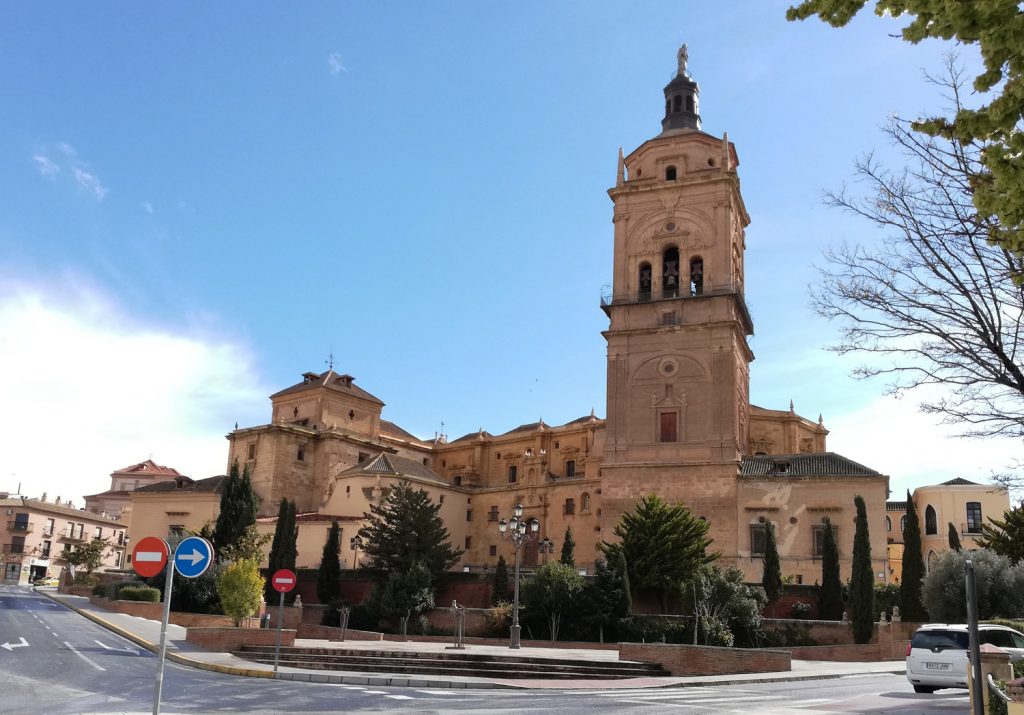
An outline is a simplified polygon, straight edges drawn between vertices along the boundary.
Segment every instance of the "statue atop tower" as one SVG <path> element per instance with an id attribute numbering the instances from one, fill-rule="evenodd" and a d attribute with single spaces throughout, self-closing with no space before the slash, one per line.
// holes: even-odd
<path id="1" fill-rule="evenodd" d="M 700 130 L 701 124 L 699 113 L 699 86 L 692 78 L 687 70 L 688 56 L 688 45 L 683 44 L 677 54 L 678 67 L 676 76 L 672 80 L 664 89 L 665 101 L 665 116 L 662 122 L 663 134 L 673 130 L 690 129 Z"/>

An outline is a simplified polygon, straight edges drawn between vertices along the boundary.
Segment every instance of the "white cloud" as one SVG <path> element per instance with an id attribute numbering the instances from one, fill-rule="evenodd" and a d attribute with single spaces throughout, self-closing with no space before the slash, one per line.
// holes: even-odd
<path id="1" fill-rule="evenodd" d="M 153 204 L 149 201 L 143 201 L 140 205 L 145 212 L 149 214 L 154 214 L 154 209 Z"/>
<path id="2" fill-rule="evenodd" d="M 108 191 L 96 175 L 87 171 L 78 165 L 73 165 L 72 170 L 75 182 L 83 189 L 93 194 L 98 201 L 102 201 L 106 195 Z"/>
<path id="3" fill-rule="evenodd" d="M 342 73 L 348 73 L 348 69 L 343 64 L 342 56 L 336 52 L 331 52 L 328 58 L 328 66 L 332 75 L 336 76 Z"/>
<path id="4" fill-rule="evenodd" d="M 5 445 L 0 452 L 0 488 L 13 490 L 20 484 L 25 495 L 72 498 L 80 506 L 82 496 L 109 488 L 109 472 L 150 457 L 198 479 L 224 472 L 228 454 L 224 436 L 235 422 L 263 409 L 268 389 L 253 381 L 252 358 L 243 346 L 167 328 L 142 325 L 97 291 L 75 284 L 75 277 L 61 276 L 46 285 L 69 286 L 62 295 L 37 286 L 9 285 L 0 295 L 0 429 Z"/>
<path id="5" fill-rule="evenodd" d="M 889 475 L 893 498 L 901 498 L 907 489 L 939 483 L 958 476 L 981 483 L 990 482 L 990 474 L 1000 472 L 1020 457 L 1021 441 L 1013 439 L 967 439 L 956 437 L 957 431 L 953 426 L 937 424 L 939 418 L 921 413 L 916 404 L 926 396 L 910 393 L 903 398 L 880 397 L 861 409 L 826 420 L 826 425 L 831 432 L 828 438 L 829 449 Z"/>
<path id="6" fill-rule="evenodd" d="M 32 157 L 37 169 L 42 176 L 52 179 L 60 172 L 60 167 L 54 162 L 46 156 L 42 154 L 37 154 Z"/>
<path id="7" fill-rule="evenodd" d="M 102 201 L 107 194 L 108 190 L 98 176 L 89 168 L 87 164 L 79 159 L 78 151 L 72 146 L 66 142 L 59 142 L 48 151 L 42 151 L 36 154 L 32 158 L 40 174 L 46 178 L 55 179 L 58 174 L 64 173 L 70 176 L 72 181 L 82 190 L 89 194 L 98 201 Z"/>

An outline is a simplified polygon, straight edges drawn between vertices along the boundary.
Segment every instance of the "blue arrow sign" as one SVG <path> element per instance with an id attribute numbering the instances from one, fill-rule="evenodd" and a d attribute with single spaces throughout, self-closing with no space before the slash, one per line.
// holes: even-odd
<path id="1" fill-rule="evenodd" d="M 187 578 L 195 578 L 203 574 L 211 566 L 213 559 L 213 548 L 209 541 L 200 537 L 192 536 L 181 541 L 174 553 L 174 562 L 175 568 L 180 575 Z"/>

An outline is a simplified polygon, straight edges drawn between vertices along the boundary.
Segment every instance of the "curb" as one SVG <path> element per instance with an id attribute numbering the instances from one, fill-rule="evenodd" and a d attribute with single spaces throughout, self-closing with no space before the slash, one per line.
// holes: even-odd
<path id="1" fill-rule="evenodd" d="M 281 666 L 295 672 L 260 670 L 203 662 L 169 651 L 165 658 L 178 664 L 203 670 L 245 677 L 253 677 L 312 683 L 404 687 L 432 687 L 448 689 L 468 689 L 565 690 L 596 689 L 593 684 L 576 687 L 560 687 L 556 684 L 542 686 L 496 681 L 471 682 L 461 681 L 444 681 L 413 677 L 370 675 L 334 675 L 324 672 L 313 672 Z M 736 678 L 653 685 L 644 687 L 652 691 L 673 688 L 689 688 L 838 679 L 854 674 L 835 674 L 819 673 L 797 674 L 790 673 L 761 677 L 740 676 Z M 159 652 L 159 645 L 151 643 L 89 611 L 85 610 L 43 591 L 32 589 L 36 592 L 106 629 L 155 654 Z M 869 675 L 904 674 L 904 670 L 885 670 L 868 673 Z M 618 688 L 596 688 L 605 692 L 613 692 Z"/>
<path id="2" fill-rule="evenodd" d="M 159 654 L 159 645 L 151 643 L 89 611 L 80 608 L 59 598 L 53 596 L 46 592 L 36 590 L 36 592 L 80 615 L 123 638 L 155 654 Z M 167 650 L 165 654 L 166 659 L 179 664 L 204 670 L 247 677 L 274 678 L 275 674 L 271 671 L 267 671 L 215 664 L 193 659 Z"/>

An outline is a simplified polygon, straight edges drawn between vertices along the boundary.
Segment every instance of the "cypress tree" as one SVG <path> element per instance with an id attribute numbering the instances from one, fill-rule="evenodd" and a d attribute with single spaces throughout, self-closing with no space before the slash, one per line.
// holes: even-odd
<path id="1" fill-rule="evenodd" d="M 902 580 L 900 586 L 900 607 L 902 620 L 909 622 L 925 622 L 927 617 L 922 600 L 922 584 L 925 574 L 922 551 L 920 527 L 915 504 L 908 489 L 907 493 L 905 526 L 903 532 L 904 548 L 902 558 Z"/>
<path id="2" fill-rule="evenodd" d="M 625 553 L 620 551 L 618 555 L 616 567 L 622 583 L 623 595 L 623 601 L 621 609 L 624 614 L 624 618 L 632 615 L 632 601 L 631 586 L 628 573 L 628 565 L 626 561 Z"/>
<path id="3" fill-rule="evenodd" d="M 297 531 L 295 503 L 282 498 L 279 508 L 276 526 L 268 559 L 268 571 L 270 575 L 281 569 L 288 569 L 294 571 L 297 554 L 296 549 Z M 267 604 L 273 604 L 278 597 L 269 579 L 265 588 L 266 599 Z"/>
<path id="4" fill-rule="evenodd" d="M 563 544 L 561 549 L 560 562 L 565 565 L 571 566 L 575 567 L 574 556 L 574 550 L 575 544 L 572 536 L 571 527 L 567 527 L 564 538 Z"/>
<path id="5" fill-rule="evenodd" d="M 840 577 L 840 568 L 838 550 L 834 531 L 829 519 L 825 517 L 822 539 L 822 581 L 819 590 L 819 617 L 823 620 L 841 620 L 843 611 L 842 589 Z"/>
<path id="6" fill-rule="evenodd" d="M 949 521 L 948 528 L 948 540 L 950 549 L 957 552 L 962 551 L 962 547 L 958 531 L 953 523 Z"/>
<path id="7" fill-rule="evenodd" d="M 860 644 L 868 643 L 873 633 L 874 619 L 874 577 L 872 564 L 868 522 L 865 503 L 862 496 L 855 496 L 856 516 L 851 581 L 849 586 L 851 618 L 855 643 Z"/>
<path id="8" fill-rule="evenodd" d="M 260 499 L 253 489 L 247 464 L 240 477 L 238 461 L 234 460 L 221 495 L 219 512 L 214 531 L 214 544 L 219 554 L 225 548 L 236 544 L 247 528 L 255 524 L 259 508 Z"/>
<path id="9" fill-rule="evenodd" d="M 333 521 L 324 546 L 321 562 L 318 571 L 317 590 L 318 598 L 322 604 L 327 604 L 338 597 L 340 590 L 341 565 L 340 560 L 340 528 L 337 521 Z"/>
<path id="10" fill-rule="evenodd" d="M 508 596 L 509 575 L 506 562 L 503 556 L 500 555 L 495 569 L 493 580 L 493 589 L 492 602 L 495 603 L 506 600 Z"/>
<path id="11" fill-rule="evenodd" d="M 765 524 L 765 550 L 763 561 L 762 585 L 764 589 L 769 603 L 773 603 L 781 597 L 783 588 L 780 562 L 775 535 L 775 527 L 770 521 Z"/>

